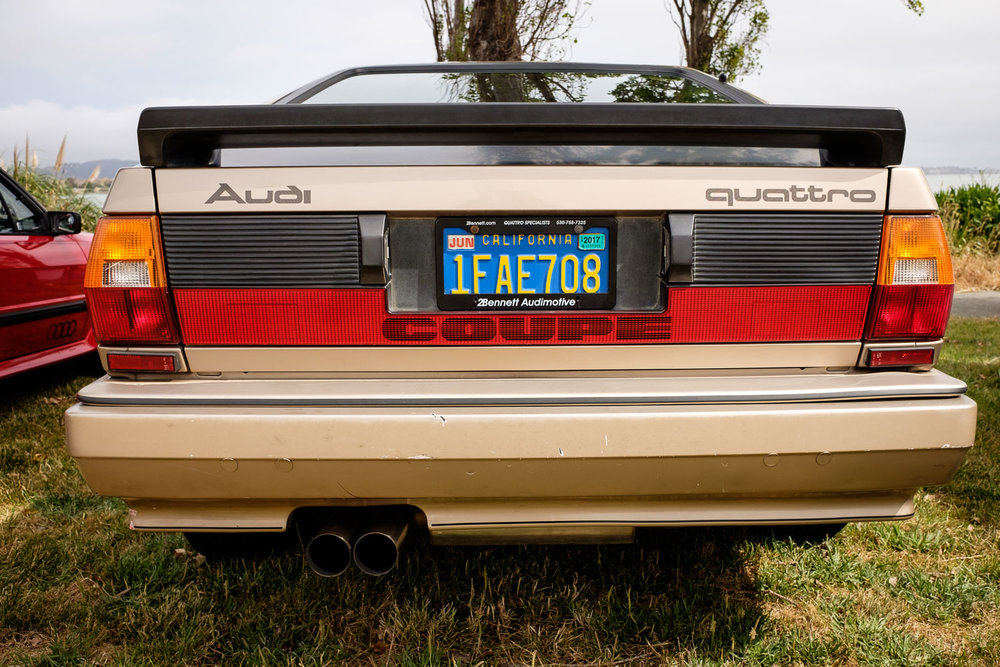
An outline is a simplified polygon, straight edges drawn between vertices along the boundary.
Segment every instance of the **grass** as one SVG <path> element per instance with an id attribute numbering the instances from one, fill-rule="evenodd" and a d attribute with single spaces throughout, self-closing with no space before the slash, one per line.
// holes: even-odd
<path id="1" fill-rule="evenodd" d="M 936 194 L 940 214 L 945 226 L 954 256 L 956 291 L 1000 290 L 1000 187 L 982 175 L 981 181 L 964 186 L 947 188 Z"/>
<path id="2" fill-rule="evenodd" d="M 946 188 L 935 195 L 953 254 L 956 291 L 1000 290 L 1000 187 L 982 174 L 979 181 L 965 186 Z"/>
<path id="3" fill-rule="evenodd" d="M 953 255 L 953 263 L 956 292 L 991 290 L 1000 290 L 1000 254 L 992 255 L 967 250 Z"/>
<path id="4" fill-rule="evenodd" d="M 462 548 L 432 547 L 417 538 L 397 572 L 378 580 L 354 572 L 330 581 L 312 575 L 295 552 L 259 560 L 208 562 L 190 551 L 181 536 L 130 533 L 123 503 L 91 495 L 62 445 L 62 416 L 77 389 L 91 380 L 87 367 L 67 366 L 0 385 L 0 664 L 21 665 L 106 664 L 436 664 L 933 665 L 1000 665 L 1000 484 L 1000 321 L 956 320 L 950 327 L 941 368 L 968 381 L 981 410 L 977 445 L 951 484 L 918 493 L 916 519 L 902 523 L 853 525 L 820 545 L 808 546 L 767 538 L 746 529 L 697 529 L 650 531 L 635 546 Z"/>
<path id="5" fill-rule="evenodd" d="M 1000 251 L 1000 187 L 983 176 L 979 182 L 959 187 L 950 187 L 936 194 L 939 210 L 947 231 L 952 248 L 960 252 L 971 251 L 978 254 L 997 255 Z"/>
<path id="6" fill-rule="evenodd" d="M 12 165 L 0 165 L 7 170 L 12 178 L 19 183 L 49 211 L 76 211 L 82 216 L 83 229 L 92 232 L 101 216 L 100 208 L 74 189 L 70 181 L 60 176 L 66 144 L 65 138 L 58 151 L 52 174 L 44 173 L 37 168 L 37 156 L 31 152 L 30 144 L 26 139 L 23 155 L 17 147 L 13 151 Z M 83 185 L 87 186 L 99 176 L 97 169 Z"/>

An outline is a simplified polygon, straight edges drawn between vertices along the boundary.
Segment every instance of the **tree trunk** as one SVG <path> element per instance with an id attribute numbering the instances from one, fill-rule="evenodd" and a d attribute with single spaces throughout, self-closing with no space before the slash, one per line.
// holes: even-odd
<path id="1" fill-rule="evenodd" d="M 517 19 L 521 0 L 476 0 L 472 8 L 468 36 L 469 59 L 473 61 L 517 61 L 522 59 L 522 52 L 517 27 Z"/>
<path id="2" fill-rule="evenodd" d="M 449 16 L 448 29 L 448 46 L 446 52 L 446 60 L 459 61 L 465 59 L 467 56 L 465 41 L 466 36 L 465 33 L 466 28 L 465 19 L 465 5 L 464 0 L 454 0 L 453 10 Z"/>
<path id="3" fill-rule="evenodd" d="M 714 45 L 711 37 L 710 10 L 710 0 L 691 0 L 690 34 L 687 46 L 686 61 L 688 66 L 704 71 L 709 71 Z"/>

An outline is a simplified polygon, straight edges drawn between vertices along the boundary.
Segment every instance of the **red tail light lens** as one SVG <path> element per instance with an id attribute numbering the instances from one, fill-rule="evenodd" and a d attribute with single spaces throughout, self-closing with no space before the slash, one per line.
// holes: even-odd
<path id="1" fill-rule="evenodd" d="M 869 357 L 869 367 L 893 367 L 923 365 L 929 365 L 934 363 L 934 348 L 915 348 L 903 350 L 871 350 Z"/>
<path id="2" fill-rule="evenodd" d="M 944 334 L 950 311 L 954 285 L 881 285 L 876 287 L 867 338 L 876 339 L 932 339 L 941 338 Z"/>
<path id="3" fill-rule="evenodd" d="M 175 344 L 179 342 L 179 336 L 171 314 L 166 290 L 161 288 L 98 288 L 85 290 L 96 334 L 100 343 L 121 345 L 138 344 Z"/>
<path id="4" fill-rule="evenodd" d="M 158 230 L 158 220 L 155 216 L 145 217 L 108 217 L 99 221 L 88 260 L 85 289 L 98 343 L 123 345 L 136 344 L 177 344 L 180 339 L 167 294 L 164 265 Z"/>
<path id="5" fill-rule="evenodd" d="M 134 372 L 173 372 L 177 370 L 175 357 L 173 355 L 108 353 L 107 357 L 108 371 Z"/>

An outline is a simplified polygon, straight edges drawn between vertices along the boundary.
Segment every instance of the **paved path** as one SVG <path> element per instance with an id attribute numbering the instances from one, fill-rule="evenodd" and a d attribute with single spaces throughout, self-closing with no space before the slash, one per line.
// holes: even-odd
<path id="1" fill-rule="evenodd" d="M 959 293 L 955 295 L 951 312 L 952 316 L 981 318 L 1000 317 L 1000 291 L 983 291 L 981 292 L 973 292 Z"/>

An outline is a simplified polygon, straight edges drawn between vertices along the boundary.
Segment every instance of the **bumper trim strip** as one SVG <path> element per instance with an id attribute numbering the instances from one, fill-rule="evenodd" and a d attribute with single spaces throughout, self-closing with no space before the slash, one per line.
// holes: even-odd
<path id="1" fill-rule="evenodd" d="M 704 525 L 764 525 L 828 523 L 868 521 L 877 521 L 889 519 L 905 520 L 914 516 L 914 511 L 906 514 L 894 514 L 863 516 L 850 515 L 833 517 L 807 517 L 791 519 L 759 518 L 688 519 L 650 520 L 639 519 L 568 521 L 515 521 L 436 523 L 432 525 L 432 530 L 461 527 L 459 528 L 538 526 L 587 525 L 600 525 L 604 526 L 617 525 L 648 526 L 689 524 Z"/>
<path id="2" fill-rule="evenodd" d="M 925 373 L 893 372 L 686 377 L 600 377 L 425 379 L 417 382 L 411 379 L 191 380 L 179 380 L 171 383 L 100 380 L 81 390 L 78 397 L 84 405 L 153 407 L 210 406 L 282 408 L 295 407 L 360 407 L 364 408 L 440 406 L 451 407 L 592 405 L 780 403 L 801 403 L 926 398 L 956 398 L 966 393 L 966 384 L 934 370 Z"/>

